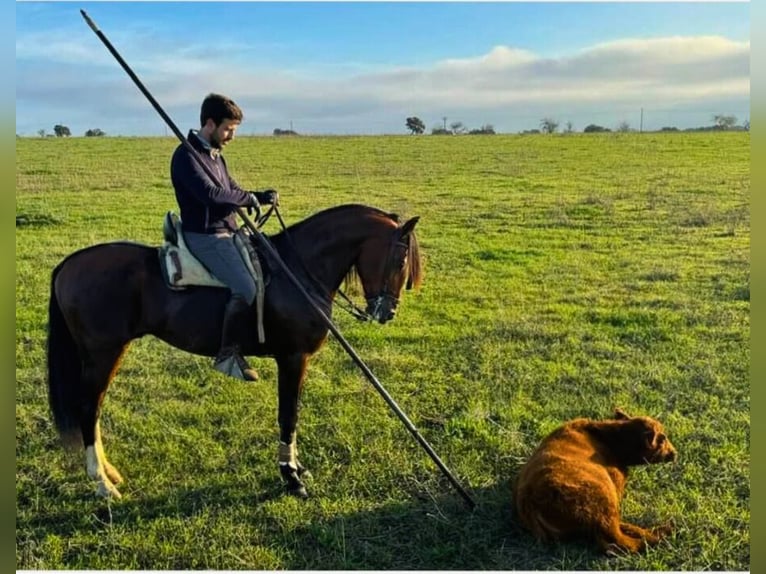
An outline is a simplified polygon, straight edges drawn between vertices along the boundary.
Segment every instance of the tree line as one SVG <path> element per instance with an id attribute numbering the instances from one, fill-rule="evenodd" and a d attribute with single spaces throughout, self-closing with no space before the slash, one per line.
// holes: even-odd
<path id="1" fill-rule="evenodd" d="M 467 134 L 492 135 L 496 132 L 492 124 L 485 124 L 477 128 L 470 129 L 460 121 L 453 121 L 448 125 L 445 116 L 441 125 L 434 126 L 431 130 L 431 135 L 456 135 Z M 684 129 L 684 131 L 750 131 L 750 119 L 744 121 L 740 127 L 736 115 L 714 114 L 712 118 L 712 125 Z M 574 133 L 574 127 L 572 122 L 568 121 L 562 126 L 559 121 L 551 117 L 545 117 L 540 120 L 538 128 L 523 130 L 520 134 L 551 134 L 558 133 L 561 127 L 561 133 Z M 633 132 L 637 131 L 628 121 L 622 121 L 613 129 L 593 123 L 589 124 L 583 129 L 583 133 L 620 132 Z M 412 135 L 420 135 L 426 132 L 425 123 L 417 116 L 406 117 L 405 125 Z M 71 130 L 67 125 L 57 124 L 53 128 L 53 133 L 49 134 L 45 129 L 38 130 L 37 134 L 41 137 L 71 137 Z M 98 127 L 84 131 L 84 137 L 102 137 L 108 135 Z M 278 128 L 273 130 L 273 136 L 294 136 L 299 134 L 291 129 L 282 129 Z M 675 126 L 664 126 L 659 130 L 653 130 L 664 132 L 683 131 Z"/>
<path id="2" fill-rule="evenodd" d="M 478 128 L 468 129 L 461 121 L 451 122 L 448 129 L 446 123 L 445 117 L 443 126 L 434 126 L 431 131 L 431 135 L 445 135 L 474 134 L 495 134 L 495 128 L 490 124 L 485 124 Z M 408 130 L 414 135 L 418 135 L 424 133 L 426 129 L 424 122 L 417 116 L 407 117 L 405 124 Z"/>
<path id="3" fill-rule="evenodd" d="M 58 124 L 53 127 L 53 133 L 49 134 L 45 129 L 38 130 L 37 135 L 40 137 L 72 137 L 71 129 L 67 126 L 62 124 Z M 99 137 L 106 136 L 105 132 L 98 128 L 89 129 L 84 132 L 84 137 Z"/>
<path id="4" fill-rule="evenodd" d="M 693 128 L 687 128 L 683 131 L 727 131 L 731 130 L 750 131 L 750 121 L 746 119 L 740 127 L 736 115 L 716 114 L 712 116 L 712 125 Z M 490 124 L 486 124 L 477 129 L 467 129 L 461 121 L 451 122 L 448 129 L 445 117 L 443 124 L 434 126 L 431 131 L 431 135 L 489 134 L 496 134 L 494 127 Z M 540 120 L 538 128 L 525 130 L 519 133 L 526 134 L 551 134 L 558 133 L 561 127 L 561 133 L 571 133 L 575 132 L 573 123 L 569 120 L 562 126 L 559 121 L 551 117 L 545 117 Z M 593 123 L 587 125 L 582 133 L 619 132 L 625 133 L 638 131 L 628 122 L 622 121 L 613 129 Z M 412 135 L 419 135 L 424 133 L 426 129 L 424 122 L 417 116 L 406 117 L 405 125 Z M 670 131 L 682 131 L 673 126 L 663 126 L 659 131 L 665 132 Z"/>

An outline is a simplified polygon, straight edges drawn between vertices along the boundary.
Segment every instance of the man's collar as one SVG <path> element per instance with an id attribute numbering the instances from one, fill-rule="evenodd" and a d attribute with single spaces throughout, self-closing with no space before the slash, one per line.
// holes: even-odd
<path id="1" fill-rule="evenodd" d="M 201 135 L 199 131 L 195 130 L 191 130 L 191 133 L 196 136 L 196 137 L 205 151 L 214 159 L 220 155 L 221 151 L 220 149 L 212 147 L 210 143 Z"/>

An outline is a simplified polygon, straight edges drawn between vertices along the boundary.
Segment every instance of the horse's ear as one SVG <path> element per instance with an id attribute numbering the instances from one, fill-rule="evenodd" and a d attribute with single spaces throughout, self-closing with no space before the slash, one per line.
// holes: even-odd
<path id="1" fill-rule="evenodd" d="M 415 216 L 403 224 L 401 228 L 401 232 L 400 237 L 405 238 L 412 232 L 415 226 L 418 222 L 420 217 L 419 216 Z"/>

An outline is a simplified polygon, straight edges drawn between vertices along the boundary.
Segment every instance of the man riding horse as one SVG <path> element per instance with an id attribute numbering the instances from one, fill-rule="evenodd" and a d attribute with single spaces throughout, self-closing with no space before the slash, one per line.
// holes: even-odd
<path id="1" fill-rule="evenodd" d="M 230 289 L 230 297 L 225 307 L 220 348 L 214 363 L 216 369 L 249 381 L 257 380 L 257 373 L 242 356 L 240 346 L 244 332 L 248 329 L 249 309 L 256 296 L 257 286 L 234 242 L 234 235 L 237 230 L 236 213 L 237 207 L 257 208 L 261 204 L 273 204 L 278 202 L 277 192 L 271 189 L 250 192 L 242 189 L 229 175 L 226 163 L 221 153 L 224 146 L 233 139 L 243 117 L 242 111 L 230 98 L 217 94 L 209 94 L 201 104 L 200 130 L 190 130 L 187 139 L 202 160 L 218 175 L 218 183 L 213 181 L 191 155 L 191 151 L 183 145 L 179 145 L 172 156 L 171 177 L 180 211 L 182 229 L 189 249 L 208 269 L 217 278 Z"/>

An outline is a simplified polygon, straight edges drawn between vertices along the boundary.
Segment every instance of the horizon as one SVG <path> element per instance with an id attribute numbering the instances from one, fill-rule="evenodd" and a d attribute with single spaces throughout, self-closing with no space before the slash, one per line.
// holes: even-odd
<path id="1" fill-rule="evenodd" d="M 739 126 L 750 119 L 750 3 L 590 3 L 226 2 L 16 2 L 16 132 L 23 137 L 38 137 L 39 129 L 51 133 L 56 124 L 67 126 L 74 137 L 96 127 L 110 136 L 171 136 L 163 121 L 80 16 L 80 7 L 87 12 L 183 133 L 198 126 L 199 104 L 209 91 L 230 95 L 246 114 L 237 136 L 271 135 L 274 129 L 293 129 L 301 135 L 405 135 L 407 116 L 421 117 L 427 131 L 460 121 L 467 130 L 490 124 L 500 134 L 539 129 L 542 118 L 551 118 L 580 132 L 588 123 L 614 130 L 623 122 L 636 131 L 657 131 L 668 125 L 682 130 L 712 125 L 714 114 L 735 115 Z"/>

